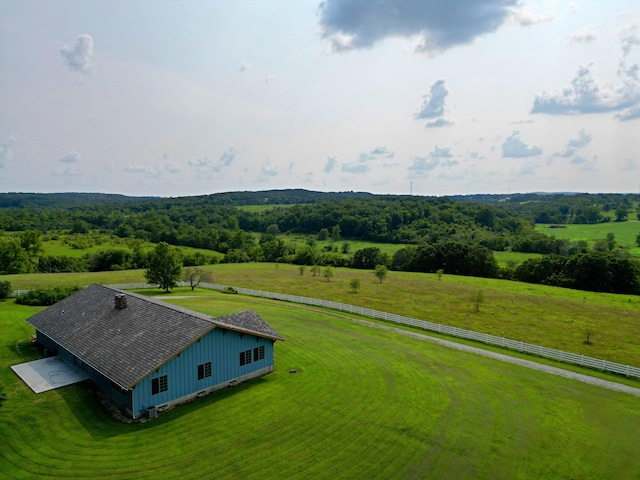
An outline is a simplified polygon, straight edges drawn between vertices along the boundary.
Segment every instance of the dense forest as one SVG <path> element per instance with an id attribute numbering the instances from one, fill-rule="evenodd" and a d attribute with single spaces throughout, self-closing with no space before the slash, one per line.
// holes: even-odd
<path id="1" fill-rule="evenodd" d="M 582 224 L 635 220 L 640 195 L 625 194 L 532 194 L 431 197 L 380 195 L 358 192 L 325 193 L 302 190 L 272 190 L 259 192 L 236 192 L 176 198 L 130 197 L 118 195 L 68 193 L 58 194 L 0 193 L 0 229 L 6 233 L 0 238 L 0 273 L 73 271 L 144 267 L 147 259 L 140 246 L 142 242 L 165 242 L 171 245 L 194 247 L 222 253 L 225 262 L 271 261 L 313 265 L 350 266 L 356 268 L 373 268 L 380 263 L 392 269 L 504 278 L 593 290 L 640 294 L 637 264 L 614 242 L 601 241 L 596 249 L 589 249 L 585 242 L 573 242 L 540 233 L 534 229 L 535 223 Z M 95 232 L 113 235 L 126 240 L 129 248 L 106 251 L 80 258 L 44 256 L 37 248 L 39 236 L 63 233 L 75 234 L 79 243 Z M 506 250 L 546 255 L 540 259 L 532 259 L 518 266 L 499 268 L 492 252 Z M 398 250 L 391 258 L 374 247 L 365 252 L 349 250 L 349 240 L 357 240 L 398 244 Z M 211 262 L 215 257 L 201 256 L 185 258 L 185 265 Z M 288 243 L 284 234 L 294 234 L 308 238 L 305 244 Z M 329 245 L 319 249 L 315 240 L 330 240 Z"/>

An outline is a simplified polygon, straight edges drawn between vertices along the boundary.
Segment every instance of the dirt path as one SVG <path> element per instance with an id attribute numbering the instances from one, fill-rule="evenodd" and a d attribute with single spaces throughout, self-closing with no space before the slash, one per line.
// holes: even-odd
<path id="1" fill-rule="evenodd" d="M 421 340 L 434 343 L 458 350 L 476 354 L 547 373 L 620 392 L 626 393 L 635 396 L 640 397 L 640 389 L 622 384 L 551 366 L 498 353 L 458 343 L 400 329 L 363 320 L 353 320 L 357 323 L 371 327 L 381 329 Z"/>

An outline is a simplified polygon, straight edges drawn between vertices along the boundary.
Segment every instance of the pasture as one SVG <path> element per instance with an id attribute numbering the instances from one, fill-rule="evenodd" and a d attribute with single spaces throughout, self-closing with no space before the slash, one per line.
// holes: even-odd
<path id="1" fill-rule="evenodd" d="M 587 242 L 590 247 L 598 240 L 604 240 L 608 233 L 613 233 L 617 244 L 630 249 L 631 256 L 640 256 L 640 248 L 636 244 L 636 237 L 640 232 L 640 222 L 636 221 L 627 221 L 623 222 L 611 222 L 595 224 L 571 224 L 563 225 L 564 228 L 551 228 L 550 224 L 537 224 L 535 228 L 542 233 L 549 236 L 554 236 L 560 239 L 567 239 L 571 241 L 575 241 L 582 240 Z"/>
<path id="2" fill-rule="evenodd" d="M 456 276 L 401 272 L 391 272 L 381 285 L 370 270 L 334 269 L 334 276 L 329 283 L 320 275 L 314 277 L 308 267 L 301 276 L 298 266 L 283 264 L 249 263 L 245 264 L 219 264 L 202 267 L 212 273 L 214 282 L 226 285 L 325 299 L 374 309 L 444 324 L 619 363 L 640 366 L 640 341 L 638 335 L 640 297 L 589 292 L 502 280 Z M 2 276 L 0 280 L 10 280 L 14 289 L 24 289 L 57 285 L 87 285 L 93 283 L 111 284 L 144 282 L 143 270 L 63 274 L 37 274 Z M 357 294 L 349 287 L 351 279 L 359 279 L 361 284 Z M 476 312 L 473 297 L 482 291 L 483 300 Z M 590 332 L 590 344 L 585 344 L 586 333 Z"/>
<path id="3" fill-rule="evenodd" d="M 203 291 L 195 298 L 167 299 L 174 303 L 215 316 L 252 307 L 287 339 L 276 344 L 276 372 L 232 389 L 222 390 L 190 404 L 180 406 L 147 423 L 129 425 L 117 423 L 98 404 L 89 384 L 78 384 L 35 396 L 7 367 L 38 357 L 39 353 L 28 340 L 32 330 L 24 321 L 36 309 L 18 306 L 11 301 L 0 302 L 0 379 L 8 398 L 0 410 L 0 472 L 9 478 L 217 478 L 272 479 L 400 478 L 479 479 L 636 478 L 640 467 L 640 411 L 637 398 L 356 324 L 348 315 L 285 303 Z"/>
<path id="4" fill-rule="evenodd" d="M 100 252 L 114 249 L 117 250 L 123 250 L 133 253 L 133 244 L 138 243 L 143 252 L 149 252 L 153 250 L 156 244 L 147 241 L 123 239 L 114 235 L 107 234 L 96 232 L 92 232 L 88 234 L 48 234 L 43 236 L 42 247 L 45 254 L 52 256 L 58 256 L 81 257 L 88 254 L 95 254 Z M 187 255 L 192 255 L 196 253 L 200 253 L 208 257 L 213 257 L 222 258 L 222 254 L 211 250 L 189 247 L 180 246 L 176 249 Z"/>

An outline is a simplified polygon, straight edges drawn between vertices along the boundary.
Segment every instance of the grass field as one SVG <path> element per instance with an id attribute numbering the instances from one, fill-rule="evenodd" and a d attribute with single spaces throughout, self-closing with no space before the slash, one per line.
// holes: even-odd
<path id="1" fill-rule="evenodd" d="M 92 254 L 113 249 L 122 250 L 133 252 L 128 241 L 120 238 L 114 235 L 100 234 L 95 232 L 87 235 L 73 235 L 69 234 L 47 235 L 45 240 L 42 243 L 42 248 L 46 255 L 57 256 L 81 257 L 87 254 Z M 223 256 L 221 253 L 209 250 L 190 247 L 185 247 L 181 246 L 176 248 L 184 254 L 192 255 L 197 252 L 201 253 L 209 257 L 216 257 L 220 260 Z M 142 242 L 142 250 L 146 252 L 154 250 L 155 244 L 148 242 Z"/>
<path id="2" fill-rule="evenodd" d="M 550 224 L 537 224 L 535 229 L 549 236 L 554 236 L 561 239 L 567 239 L 572 241 L 585 240 L 591 247 L 598 240 L 605 239 L 608 233 L 613 233 L 616 241 L 620 245 L 629 249 L 632 256 L 640 257 L 640 248 L 636 244 L 636 237 L 640 232 L 640 222 L 636 221 L 626 221 L 624 222 L 612 222 L 586 225 L 574 224 L 568 224 L 563 227 L 567 228 L 550 228 Z"/>
<path id="3" fill-rule="evenodd" d="M 214 282 L 222 284 L 324 299 L 366 307 L 495 335 L 629 365 L 640 366 L 640 339 L 638 335 L 640 297 L 589 292 L 500 280 L 444 275 L 440 281 L 435 274 L 391 272 L 381 285 L 370 270 L 335 269 L 332 281 L 327 283 L 321 276 L 313 277 L 307 268 L 302 277 L 297 267 L 289 264 L 252 264 L 220 264 L 203 267 L 213 273 Z M 10 280 L 14 289 L 24 289 L 57 285 L 87 285 L 93 283 L 111 284 L 144 282 L 143 272 L 139 269 L 130 271 L 65 274 L 36 274 L 3 276 L 0 280 Z M 477 312 L 472 299 L 480 291 L 485 299 Z M 356 277 L 362 283 L 358 293 L 353 293 L 348 284 Z M 585 344 L 586 333 L 590 332 L 590 344 Z"/>
<path id="4" fill-rule="evenodd" d="M 259 205 L 240 205 L 235 207 L 240 210 L 254 213 L 261 212 L 269 211 L 275 209 L 284 209 L 292 207 L 297 204 L 263 204 Z"/>
<path id="5" fill-rule="evenodd" d="M 170 300 L 180 305 L 214 315 L 252 307 L 287 339 L 276 344 L 276 373 L 177 408 L 146 424 L 125 425 L 112 420 L 98 404 L 87 383 L 35 395 L 7 367 L 39 356 L 28 340 L 31 329 L 23 320 L 37 310 L 8 301 L 0 303 L 0 378 L 9 399 L 0 409 L 0 478 L 140 478 L 335 479 L 339 478 L 538 479 L 637 479 L 640 468 L 640 411 L 637 398 L 352 323 L 347 315 L 253 298 L 200 292 L 199 297 Z M 292 367 L 300 373 L 287 373 Z"/>

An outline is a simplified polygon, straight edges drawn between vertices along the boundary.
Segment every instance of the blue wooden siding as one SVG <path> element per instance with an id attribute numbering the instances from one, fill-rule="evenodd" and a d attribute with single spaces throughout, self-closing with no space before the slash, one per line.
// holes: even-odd
<path id="1" fill-rule="evenodd" d="M 38 340 L 45 348 L 56 351 L 66 362 L 76 365 L 88 373 L 89 377 L 104 391 L 108 393 L 136 418 L 142 415 L 147 407 L 156 407 L 199 392 L 234 380 L 266 368 L 274 368 L 274 348 L 272 340 L 248 334 L 243 334 L 233 331 L 216 328 L 172 359 L 139 383 L 129 391 L 122 390 L 101 374 L 41 333 L 37 332 Z M 167 375 L 168 390 L 152 395 L 152 380 Z M 198 380 L 198 366 L 211 361 L 211 376 Z M 240 366 L 240 352 L 251 351 L 251 362 Z M 254 349 L 264 347 L 264 359 L 255 360 Z"/>
<path id="2" fill-rule="evenodd" d="M 175 357 L 136 385 L 134 393 L 134 412 L 139 413 L 144 411 L 147 407 L 163 405 L 179 398 L 190 395 L 268 367 L 273 367 L 273 342 L 269 339 L 217 328 L 183 351 L 179 356 Z M 167 375 L 168 387 L 166 392 L 152 394 L 152 380 Z M 211 376 L 198 381 L 198 366 L 211 361 Z M 252 350 L 252 362 L 240 367 L 240 351 Z M 264 347 L 264 359 L 257 361 L 253 361 L 253 348 Z"/>
<path id="3" fill-rule="evenodd" d="M 89 377 L 99 388 L 112 396 L 117 402 L 130 411 L 132 410 L 132 395 L 130 391 L 123 390 L 103 375 L 85 363 L 66 349 L 57 344 L 41 332 L 36 331 L 38 342 L 51 352 L 55 351 L 57 355 L 61 357 L 66 362 L 86 372 Z"/>

